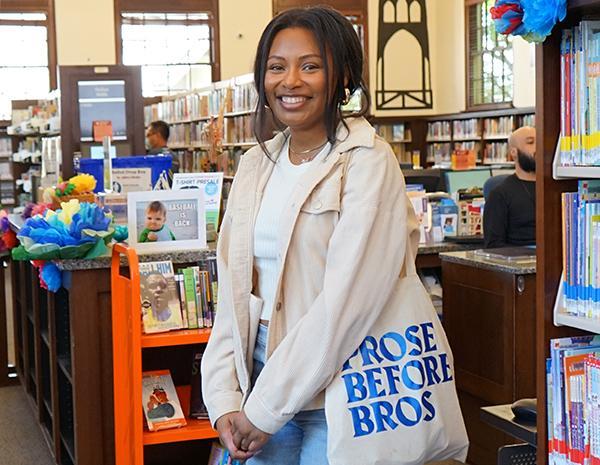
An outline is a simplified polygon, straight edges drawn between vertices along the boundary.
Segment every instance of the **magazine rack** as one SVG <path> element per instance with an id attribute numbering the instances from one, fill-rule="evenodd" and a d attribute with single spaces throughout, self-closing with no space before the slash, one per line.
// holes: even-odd
<path id="1" fill-rule="evenodd" d="M 142 327 L 140 303 L 140 282 L 138 257 L 134 249 L 116 243 L 113 248 L 111 272 L 113 349 L 113 366 L 115 461 L 116 465 L 144 465 L 144 446 L 186 441 L 217 438 L 218 434 L 212 428 L 209 421 L 186 418 L 187 426 L 181 428 L 150 432 L 145 428 L 142 409 L 142 353 L 144 349 L 207 343 L 211 329 L 182 330 L 155 334 L 142 334 Z M 188 411 L 190 392 L 189 386 L 176 386 L 179 399 L 184 412 Z M 123 275 L 122 271 L 126 270 L 121 261 L 123 255 L 129 268 L 128 276 Z"/>

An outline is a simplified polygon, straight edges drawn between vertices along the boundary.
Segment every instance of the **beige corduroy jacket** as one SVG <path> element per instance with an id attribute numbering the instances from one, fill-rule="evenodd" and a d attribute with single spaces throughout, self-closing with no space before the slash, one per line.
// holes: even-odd
<path id="1" fill-rule="evenodd" d="M 258 428 L 268 433 L 275 433 L 299 411 L 324 407 L 324 390 L 343 363 L 359 345 L 382 309 L 402 270 L 408 239 L 415 257 L 419 234 L 413 209 L 406 195 L 404 180 L 396 158 L 390 147 L 364 118 L 347 119 L 349 131 L 340 125 L 336 143 L 328 155 L 311 166 L 297 184 L 280 219 L 280 259 L 283 264 L 268 334 L 267 362 L 254 387 L 250 389 L 254 345 L 263 301 L 252 294 L 254 224 L 264 189 L 274 164 L 257 146 L 243 155 L 231 191 L 217 247 L 219 287 L 218 310 L 211 336 L 202 360 L 202 382 L 203 394 L 213 425 L 220 416 L 243 408 L 249 420 Z M 266 144 L 271 155 L 277 157 L 287 134 L 280 134 Z"/>

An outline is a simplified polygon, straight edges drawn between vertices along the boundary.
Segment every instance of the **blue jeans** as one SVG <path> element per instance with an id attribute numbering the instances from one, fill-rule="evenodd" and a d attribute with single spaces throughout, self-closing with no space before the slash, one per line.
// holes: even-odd
<path id="1" fill-rule="evenodd" d="M 327 425 L 324 410 L 301 411 L 275 434 L 271 438 L 263 447 L 261 452 L 254 457 L 246 461 L 246 465 L 328 465 L 327 454 Z M 254 384 L 264 366 L 266 359 L 267 327 L 260 324 L 253 356 L 254 360 L 254 366 L 252 376 L 252 386 Z"/>

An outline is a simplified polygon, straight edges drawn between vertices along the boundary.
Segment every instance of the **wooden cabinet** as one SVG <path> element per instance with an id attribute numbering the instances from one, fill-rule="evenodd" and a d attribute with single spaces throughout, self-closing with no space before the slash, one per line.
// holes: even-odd
<path id="1" fill-rule="evenodd" d="M 460 401 L 470 441 L 468 462 L 473 465 L 485 465 L 496 463 L 497 449 L 502 445 L 512 443 L 512 439 L 481 421 L 479 408 L 483 406 L 512 403 L 516 399 L 535 396 L 535 274 L 516 274 L 449 262 L 442 259 L 443 296 L 443 322 L 454 357 L 456 382 Z"/>

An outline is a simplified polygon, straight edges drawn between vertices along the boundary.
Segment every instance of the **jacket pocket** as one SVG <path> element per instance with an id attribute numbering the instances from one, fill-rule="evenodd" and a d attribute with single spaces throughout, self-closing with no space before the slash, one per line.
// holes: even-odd
<path id="1" fill-rule="evenodd" d="M 313 191 L 301 208 L 301 212 L 318 215 L 330 212 L 340 212 L 340 190 L 339 186 L 327 186 L 327 187 Z"/>

